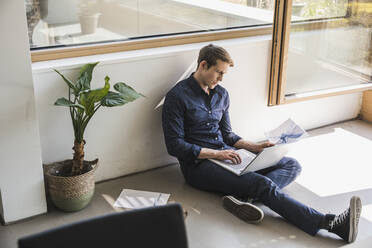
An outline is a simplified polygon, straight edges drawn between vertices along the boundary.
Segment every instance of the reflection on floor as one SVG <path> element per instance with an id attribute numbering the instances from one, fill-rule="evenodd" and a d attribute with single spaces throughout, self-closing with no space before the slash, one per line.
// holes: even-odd
<path id="1" fill-rule="evenodd" d="M 112 207 L 113 203 L 120 193 L 122 188 L 126 188 L 171 193 L 170 201 L 180 202 L 189 214 L 186 221 L 189 243 L 191 248 L 246 247 L 338 247 L 347 245 L 335 236 L 322 230 L 316 237 L 310 236 L 285 221 L 269 209 L 263 206 L 265 217 L 262 223 L 256 225 L 248 224 L 236 218 L 222 208 L 220 195 L 202 192 L 192 188 L 185 183 L 177 164 L 166 167 L 97 184 L 96 192 L 93 202 L 84 210 L 74 213 L 63 213 L 52 208 L 48 214 L 37 217 L 7 226 L 0 226 L 0 248 L 16 247 L 16 241 L 19 237 L 82 219 L 122 210 Z M 372 151 L 372 125 L 359 121 L 350 121 L 310 131 L 311 136 L 292 148 L 290 155 L 297 158 L 303 164 L 303 171 L 297 182 L 292 184 L 286 188 L 286 192 L 295 198 L 325 213 L 329 212 L 338 213 L 346 208 L 351 195 L 359 195 L 363 203 L 363 210 L 358 237 L 355 243 L 346 247 L 369 247 L 372 240 L 372 180 L 368 180 L 370 163 L 368 151 Z"/>

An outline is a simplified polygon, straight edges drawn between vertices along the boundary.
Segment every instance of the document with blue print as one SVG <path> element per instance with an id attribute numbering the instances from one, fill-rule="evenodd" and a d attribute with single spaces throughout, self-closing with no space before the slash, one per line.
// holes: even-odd
<path id="1" fill-rule="evenodd" d="M 283 144 L 287 144 L 295 142 L 302 138 L 308 136 L 307 132 L 301 127 L 295 123 L 292 119 L 289 118 L 289 119 L 284 122 L 278 127 L 268 132 L 265 132 L 265 135 L 268 140 L 269 141 L 277 145 Z"/>

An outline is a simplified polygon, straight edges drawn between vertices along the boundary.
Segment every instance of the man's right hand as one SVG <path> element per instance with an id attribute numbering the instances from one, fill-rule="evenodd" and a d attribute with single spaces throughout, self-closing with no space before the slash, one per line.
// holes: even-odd
<path id="1" fill-rule="evenodd" d="M 215 158 L 219 160 L 229 160 L 234 164 L 240 164 L 241 162 L 241 158 L 239 154 L 234 150 L 218 150 L 218 151 Z"/>
<path id="2" fill-rule="evenodd" d="M 241 158 L 239 154 L 234 150 L 218 150 L 206 148 L 202 148 L 198 157 L 198 159 L 210 159 L 227 160 L 231 161 L 233 164 L 237 164 L 241 163 Z"/>

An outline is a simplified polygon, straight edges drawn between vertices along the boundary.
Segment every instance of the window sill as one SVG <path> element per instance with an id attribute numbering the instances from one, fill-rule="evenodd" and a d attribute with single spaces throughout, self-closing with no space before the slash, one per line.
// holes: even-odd
<path id="1" fill-rule="evenodd" d="M 191 51 L 198 51 L 201 47 L 210 43 L 211 42 L 204 42 L 200 43 L 195 43 L 182 45 L 170 46 L 155 48 L 142 49 L 130 51 L 111 53 L 87 56 L 60 59 L 37 62 L 32 62 L 32 69 L 33 73 L 40 73 L 52 70 L 52 68 L 65 69 L 77 68 L 87 63 L 93 63 L 99 61 L 103 64 L 113 64 L 146 59 L 171 56 L 179 53 Z M 227 46 L 266 41 L 271 41 L 271 35 L 263 35 L 261 36 L 257 36 L 224 40 L 213 42 L 214 44 L 222 46 Z"/>
<path id="2" fill-rule="evenodd" d="M 284 104 L 297 102 L 311 100 L 321 98 L 347 94 L 360 92 L 372 89 L 372 83 L 367 83 L 369 84 L 365 84 L 357 85 L 347 86 L 331 89 L 321 90 L 304 93 L 299 93 L 289 96 L 287 96 L 282 100 L 280 104 Z"/>
<path id="3" fill-rule="evenodd" d="M 32 62 L 46 61 L 60 59 L 77 57 L 120 52 L 138 50 L 151 48 L 168 47 L 172 46 L 215 41 L 259 36 L 265 35 L 269 35 L 271 40 L 272 29 L 271 25 L 266 27 L 260 27 L 248 28 L 226 31 L 217 31 L 205 33 L 199 33 L 184 35 L 179 35 L 167 37 L 128 41 L 110 43 L 108 44 L 99 44 L 80 46 L 65 48 L 48 49 L 37 51 L 32 51 L 31 56 Z"/>

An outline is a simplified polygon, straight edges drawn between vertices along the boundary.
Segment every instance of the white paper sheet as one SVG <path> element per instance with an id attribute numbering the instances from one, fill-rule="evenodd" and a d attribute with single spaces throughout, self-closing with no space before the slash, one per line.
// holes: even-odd
<path id="1" fill-rule="evenodd" d="M 293 121 L 292 119 L 289 119 L 283 123 L 278 127 L 275 129 L 265 133 L 266 138 L 271 142 L 275 144 L 286 144 L 295 142 L 302 138 L 308 136 L 307 132 Z"/>
<path id="2" fill-rule="evenodd" d="M 118 207 L 132 209 L 148 207 L 153 206 L 165 205 L 168 201 L 170 194 L 161 193 L 157 192 L 142 191 L 129 189 L 123 189 L 120 195 L 114 204 L 114 207 Z"/>
<path id="3" fill-rule="evenodd" d="M 177 81 L 175 81 L 174 85 L 172 87 L 179 82 L 189 77 L 196 69 L 197 65 L 196 60 L 189 65 L 189 66 Z M 154 109 L 156 109 L 160 107 L 164 104 L 165 98 L 165 96 L 164 96 L 157 105 Z"/>

